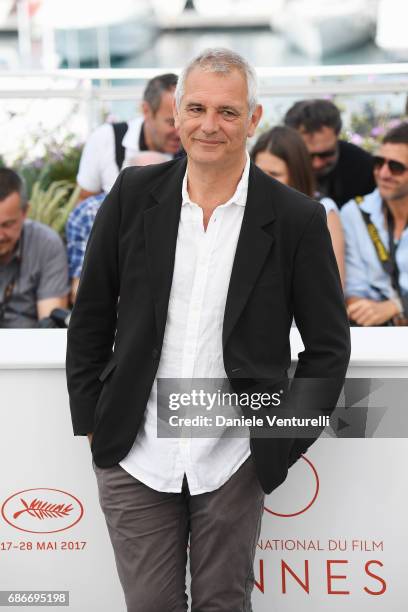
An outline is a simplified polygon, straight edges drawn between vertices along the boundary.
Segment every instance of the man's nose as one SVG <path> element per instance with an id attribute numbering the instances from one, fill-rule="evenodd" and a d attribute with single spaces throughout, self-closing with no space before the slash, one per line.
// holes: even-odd
<path id="1" fill-rule="evenodd" d="M 326 164 L 325 160 L 317 156 L 313 156 L 312 159 L 312 165 L 313 169 L 318 170 L 324 167 Z"/>
<path id="2" fill-rule="evenodd" d="M 216 132 L 218 130 L 217 115 L 216 113 L 211 111 L 207 111 L 205 114 L 201 127 L 202 131 L 208 134 Z"/>
<path id="3" fill-rule="evenodd" d="M 173 127 L 174 128 L 170 128 L 167 132 L 167 136 L 174 138 L 179 138 L 179 131 L 177 128 Z"/>
<path id="4" fill-rule="evenodd" d="M 379 178 L 384 179 L 388 179 L 392 176 L 389 169 L 388 164 L 389 163 L 385 163 L 377 170 L 378 176 Z"/>

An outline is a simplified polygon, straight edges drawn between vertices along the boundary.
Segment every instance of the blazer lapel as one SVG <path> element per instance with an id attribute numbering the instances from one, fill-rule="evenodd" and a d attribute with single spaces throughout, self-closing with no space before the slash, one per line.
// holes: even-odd
<path id="1" fill-rule="evenodd" d="M 147 258 L 147 265 L 154 301 L 156 322 L 159 340 L 161 344 L 164 333 L 173 274 L 178 230 L 182 200 L 182 183 L 186 168 L 186 160 L 184 159 L 174 165 L 165 176 L 159 185 L 152 190 L 151 195 L 155 203 L 144 212 L 144 228 Z"/>
<path id="2" fill-rule="evenodd" d="M 225 346 L 232 331 L 248 299 L 267 256 L 274 242 L 274 238 L 271 230 L 275 217 L 270 181 L 251 163 L 249 179 L 247 200 L 229 285 L 223 325 L 223 346 Z"/>

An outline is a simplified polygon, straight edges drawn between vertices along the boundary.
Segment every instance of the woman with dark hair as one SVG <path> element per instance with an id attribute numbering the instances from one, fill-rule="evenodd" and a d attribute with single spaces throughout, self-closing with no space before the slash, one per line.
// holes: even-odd
<path id="1" fill-rule="evenodd" d="M 344 244 L 343 233 L 338 209 L 334 201 L 326 197 L 321 198 L 315 189 L 315 182 L 310 157 L 302 138 L 295 129 L 285 126 L 277 126 L 262 134 L 258 139 L 251 151 L 251 158 L 257 166 L 267 174 L 285 184 L 315 199 L 319 200 L 326 210 L 328 229 L 329 229 L 342 283 L 344 283 Z"/>

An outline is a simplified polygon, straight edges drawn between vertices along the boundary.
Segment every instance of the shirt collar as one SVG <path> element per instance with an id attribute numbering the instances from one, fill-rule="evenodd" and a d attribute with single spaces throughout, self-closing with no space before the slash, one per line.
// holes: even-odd
<path id="1" fill-rule="evenodd" d="M 250 165 L 250 158 L 248 153 L 246 150 L 246 163 L 241 177 L 234 194 L 228 201 L 222 204 L 222 206 L 227 206 L 233 204 L 240 206 L 245 207 L 247 198 L 248 189 L 248 185 Z M 186 204 L 193 204 L 193 203 L 189 196 L 187 186 L 187 168 L 186 170 L 182 185 L 182 206 Z"/>
<path id="2" fill-rule="evenodd" d="M 128 122 L 128 128 L 122 140 L 122 145 L 125 149 L 138 150 L 140 141 L 140 138 L 143 126 L 144 121 L 143 117 L 137 117 Z"/>
<path id="3" fill-rule="evenodd" d="M 18 241 L 14 251 L 12 259 L 16 258 L 19 261 L 21 261 L 22 255 L 23 246 L 24 238 L 25 221 L 24 220 L 22 227 L 21 233 Z"/>
<path id="4" fill-rule="evenodd" d="M 13 261 L 21 262 L 23 241 L 24 227 L 24 225 L 25 221 L 23 224 L 21 233 L 19 238 L 15 246 L 14 247 L 10 260 L 5 264 L 3 265 L 7 266 L 11 265 Z"/>
<path id="5" fill-rule="evenodd" d="M 360 206 L 363 211 L 369 214 L 372 222 L 378 227 L 385 227 L 383 204 L 381 196 L 378 189 L 375 189 L 373 192 L 365 196 Z"/>

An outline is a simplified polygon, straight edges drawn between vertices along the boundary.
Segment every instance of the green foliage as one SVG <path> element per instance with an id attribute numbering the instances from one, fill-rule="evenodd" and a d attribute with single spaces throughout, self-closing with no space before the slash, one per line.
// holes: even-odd
<path id="1" fill-rule="evenodd" d="M 67 136 L 61 144 L 53 140 L 48 141 L 45 155 L 27 163 L 23 154 L 13 163 L 13 167 L 25 180 L 30 207 L 28 216 L 51 227 L 64 238 L 64 232 L 65 224 L 70 213 L 77 203 L 80 189 L 76 186 L 76 178 L 83 147 L 74 145 L 72 136 Z"/>
<path id="2" fill-rule="evenodd" d="M 63 151 L 63 153 L 47 155 L 45 162 L 38 179 L 42 188 L 47 189 L 53 182 L 57 181 L 66 180 L 75 183 L 78 171 L 82 148 L 70 146 Z"/>
<path id="3" fill-rule="evenodd" d="M 65 180 L 75 184 L 82 150 L 82 146 L 76 146 L 72 144 L 72 137 L 67 137 L 61 145 L 54 142 L 48 143 L 46 154 L 42 157 L 27 163 L 23 156 L 16 159 L 12 166 L 25 180 L 28 197 L 30 199 L 34 184 L 38 182 L 44 191 L 55 181 Z"/>
<path id="4" fill-rule="evenodd" d="M 353 112 L 350 117 L 348 127 L 342 131 L 341 137 L 361 147 L 371 153 L 375 153 L 381 143 L 383 137 L 389 130 L 397 125 L 402 121 L 408 120 L 405 116 L 396 117 L 391 115 L 391 109 L 387 108 L 380 112 L 373 101 L 364 104 L 362 111 L 358 112 Z"/>
<path id="5" fill-rule="evenodd" d="M 34 183 L 30 199 L 30 206 L 28 216 L 51 227 L 63 237 L 66 222 L 70 213 L 74 208 L 78 199 L 80 188 L 71 181 L 67 180 L 52 181 L 45 189 L 41 186 L 41 180 Z"/>
<path id="6" fill-rule="evenodd" d="M 28 199 L 30 199 L 34 184 L 38 181 L 41 171 L 41 165 L 34 163 L 33 163 L 20 166 L 16 164 L 12 166 L 20 175 L 24 180 L 26 186 L 26 190 Z"/>

